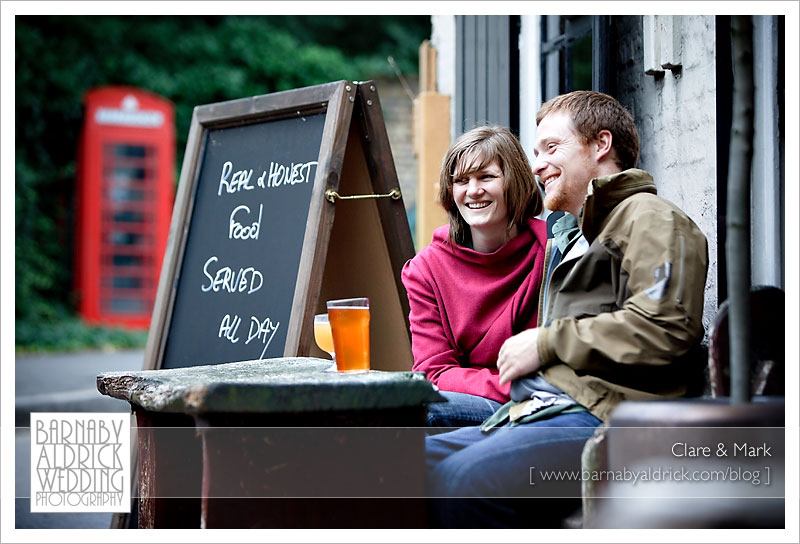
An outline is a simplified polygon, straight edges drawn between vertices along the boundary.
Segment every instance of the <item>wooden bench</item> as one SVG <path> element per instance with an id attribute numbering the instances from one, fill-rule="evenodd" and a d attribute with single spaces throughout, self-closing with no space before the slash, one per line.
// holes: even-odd
<path id="1" fill-rule="evenodd" d="M 704 397 L 645 402 L 622 402 L 606 424 L 599 428 L 584 448 L 582 462 L 584 473 L 598 478 L 583 481 L 582 526 L 588 528 L 663 528 L 784 527 L 784 484 L 783 480 L 785 408 L 784 397 L 784 293 L 777 288 L 755 288 L 751 293 L 752 354 L 751 389 L 755 395 L 750 403 L 731 404 L 729 397 L 728 316 L 727 303 L 723 303 L 709 330 L 708 377 Z M 740 496 L 731 496 L 732 487 L 718 481 L 652 482 L 636 487 L 630 483 L 610 481 L 618 471 L 660 466 L 666 462 L 704 471 L 711 477 L 730 467 L 759 472 L 761 481 L 768 472 L 772 485 L 756 485 L 739 489 Z M 732 465 L 730 457 L 716 455 L 715 446 L 760 442 L 771 448 L 768 456 L 738 457 L 743 462 Z M 675 443 L 697 448 L 679 456 L 671 450 Z"/>

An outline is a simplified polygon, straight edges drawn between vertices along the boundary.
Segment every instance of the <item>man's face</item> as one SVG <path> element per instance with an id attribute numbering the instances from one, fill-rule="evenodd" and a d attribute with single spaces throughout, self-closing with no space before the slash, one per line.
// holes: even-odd
<path id="1" fill-rule="evenodd" d="M 571 119 L 566 112 L 557 111 L 547 115 L 538 125 L 534 150 L 533 172 L 544 187 L 546 195 L 544 201 L 544 206 L 553 211 L 567 211 L 577 216 L 584 202 L 590 180 L 596 176 L 597 166 L 592 145 L 583 143 L 580 137 L 574 129 Z"/>

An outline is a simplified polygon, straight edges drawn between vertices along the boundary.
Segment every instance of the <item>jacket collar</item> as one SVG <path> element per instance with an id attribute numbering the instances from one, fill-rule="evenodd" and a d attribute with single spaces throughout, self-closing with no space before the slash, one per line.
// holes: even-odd
<path id="1" fill-rule="evenodd" d="M 602 224 L 608 215 L 620 202 L 637 193 L 643 193 L 658 194 L 652 176 L 648 173 L 639 169 L 629 169 L 615 174 L 595 178 L 590 182 L 586 199 L 579 218 L 580 228 L 589 242 L 593 241 L 599 232 Z"/>

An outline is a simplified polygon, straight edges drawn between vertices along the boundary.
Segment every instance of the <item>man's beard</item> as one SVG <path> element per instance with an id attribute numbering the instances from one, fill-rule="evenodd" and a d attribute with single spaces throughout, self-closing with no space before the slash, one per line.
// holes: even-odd
<path id="1" fill-rule="evenodd" d="M 569 206 L 569 200 L 565 194 L 560 191 L 545 194 L 544 205 L 549 211 L 566 211 Z"/>

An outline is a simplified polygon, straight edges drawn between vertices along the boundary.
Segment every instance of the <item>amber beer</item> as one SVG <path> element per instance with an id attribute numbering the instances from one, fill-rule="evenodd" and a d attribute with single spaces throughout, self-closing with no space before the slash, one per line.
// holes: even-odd
<path id="1" fill-rule="evenodd" d="M 370 367 L 369 356 L 369 301 L 365 298 L 328 301 L 327 306 L 335 351 L 335 359 L 338 371 L 343 372 L 368 372 Z"/>

